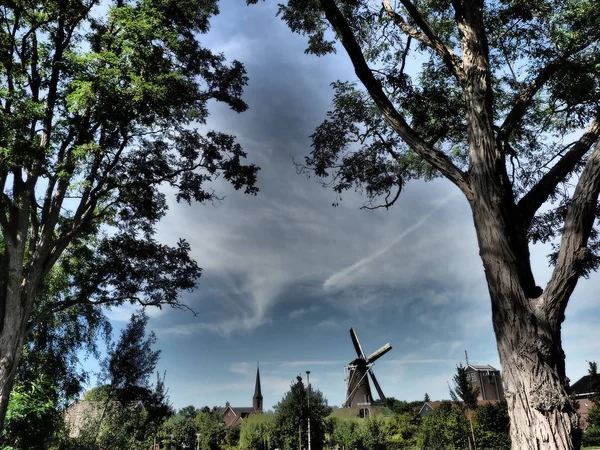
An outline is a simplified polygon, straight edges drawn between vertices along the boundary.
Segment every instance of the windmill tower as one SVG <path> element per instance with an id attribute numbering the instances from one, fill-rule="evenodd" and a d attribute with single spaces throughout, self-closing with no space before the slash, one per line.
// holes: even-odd
<path id="1" fill-rule="evenodd" d="M 358 357 L 349 363 L 345 368 L 346 396 L 344 407 L 362 407 L 370 405 L 372 400 L 372 396 L 367 373 L 369 374 L 377 391 L 378 395 L 381 400 L 385 400 L 385 397 L 372 369 L 372 366 L 375 361 L 392 349 L 391 345 L 388 343 L 370 355 L 366 357 L 355 331 L 352 327 L 350 330 L 351 339 Z"/>

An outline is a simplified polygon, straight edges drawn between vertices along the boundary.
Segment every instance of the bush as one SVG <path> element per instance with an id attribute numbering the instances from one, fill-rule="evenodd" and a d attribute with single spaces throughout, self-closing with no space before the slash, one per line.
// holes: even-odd
<path id="1" fill-rule="evenodd" d="M 460 450 L 469 448 L 468 439 L 470 432 L 470 426 L 462 411 L 455 407 L 449 402 L 443 402 L 440 406 L 424 418 L 422 424 L 418 437 L 418 444 L 419 448 L 431 450 Z"/>
<path id="2" fill-rule="evenodd" d="M 600 446 L 600 427 L 595 426 L 591 426 L 583 433 L 582 440 L 582 444 L 584 447 L 593 446 Z"/>

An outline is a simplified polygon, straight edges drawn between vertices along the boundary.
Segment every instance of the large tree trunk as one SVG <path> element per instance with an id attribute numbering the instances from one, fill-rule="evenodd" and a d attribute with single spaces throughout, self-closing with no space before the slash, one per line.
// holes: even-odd
<path id="1" fill-rule="evenodd" d="M 472 204 L 479 245 L 492 304 L 492 317 L 503 373 L 504 388 L 511 424 L 510 428 L 512 448 L 516 450 L 571 450 L 580 448 L 580 434 L 577 413 L 570 401 L 567 392 L 568 385 L 565 370 L 565 358 L 561 341 L 561 325 L 563 317 L 557 317 L 550 313 L 548 305 L 554 304 L 540 288 L 532 285 L 533 277 L 530 267 L 529 253 L 522 228 L 518 226 L 518 220 L 505 209 L 502 202 L 493 202 L 494 192 L 488 186 L 487 190 L 476 189 L 476 200 Z"/>
<path id="2" fill-rule="evenodd" d="M 7 295 L 7 307 L 0 336 L 0 433 L 2 432 L 7 411 L 8 404 L 25 339 L 27 323 L 27 319 L 24 309 L 18 305 L 18 301 L 11 301 L 11 295 Z"/>
<path id="3" fill-rule="evenodd" d="M 510 431 L 513 449 L 534 450 L 570 450 L 579 448 L 581 433 L 579 429 L 577 413 L 570 401 L 567 392 L 567 381 L 565 373 L 565 358 L 561 343 L 560 324 L 557 328 L 543 319 L 518 299 L 512 301 L 492 300 L 495 304 L 493 318 L 499 353 L 503 369 L 503 381 L 511 424 Z M 524 300 L 534 304 L 535 300 Z"/>

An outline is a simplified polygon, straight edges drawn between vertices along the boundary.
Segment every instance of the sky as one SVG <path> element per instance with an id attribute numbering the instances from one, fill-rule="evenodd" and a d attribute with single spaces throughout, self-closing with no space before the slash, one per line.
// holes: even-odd
<path id="1" fill-rule="evenodd" d="M 247 152 L 249 160 L 260 166 L 257 197 L 250 197 L 233 190 L 221 179 L 213 187 L 226 198 L 218 205 L 192 205 L 171 203 L 169 214 L 158 226 L 158 240 L 172 244 L 182 237 L 192 245 L 192 255 L 204 270 L 196 291 L 182 294 L 181 299 L 199 314 L 175 310 L 148 310 L 161 354 L 158 371 L 165 372 L 170 398 L 175 408 L 225 405 L 251 406 L 257 363 L 260 367 L 265 409 L 274 406 L 283 396 L 296 376 L 310 370 L 311 387 L 322 391 L 330 404 L 340 406 L 345 397 L 344 366 L 356 357 L 348 330 L 353 326 L 367 355 L 389 341 L 394 349 L 377 361 L 373 368 L 385 394 L 403 400 L 421 400 L 427 392 L 432 400 L 449 398 L 448 387 L 458 363 L 464 363 L 467 349 L 470 363 L 500 366 L 492 328 L 490 304 L 468 203 L 455 187 L 445 180 L 408 182 L 398 202 L 389 210 L 361 211 L 365 198 L 358 193 L 346 192 L 336 208 L 336 195 L 313 178 L 297 174 L 293 162 L 309 154 L 311 133 L 323 121 L 332 101 L 331 81 L 357 79 L 344 51 L 321 58 L 305 54 L 306 38 L 291 33 L 284 22 L 275 17 L 277 5 L 271 0 L 248 8 L 243 0 L 225 0 L 209 34 L 201 38 L 205 46 L 245 63 L 250 81 L 243 96 L 250 109 L 239 115 L 218 104 L 212 104 L 206 128 L 234 134 Z M 600 360 L 599 312 L 596 303 L 600 277 L 596 274 L 580 282 L 571 300 L 563 328 L 563 342 L 567 358 L 567 374 L 573 382 L 586 373 L 588 360 Z M 552 273 L 547 262 L 548 247 L 532 247 L 533 265 L 538 284 L 542 286 Z M 123 307 L 107 312 L 116 330 L 127 322 L 133 308 Z"/>

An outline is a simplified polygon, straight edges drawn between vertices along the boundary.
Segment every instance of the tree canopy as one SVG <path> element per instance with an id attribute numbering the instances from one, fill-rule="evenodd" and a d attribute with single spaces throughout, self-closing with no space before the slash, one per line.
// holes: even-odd
<path id="1" fill-rule="evenodd" d="M 322 393 L 318 390 L 309 389 L 304 384 L 301 376 L 297 376 L 296 381 L 292 383 L 290 389 L 274 407 L 276 415 L 274 437 L 274 444 L 285 450 L 297 449 L 300 444 L 304 447 L 308 446 L 307 431 L 308 420 L 310 416 L 311 436 L 311 447 L 318 450 L 323 447 L 325 432 L 325 419 L 332 411 Z M 310 411 L 307 401 L 310 394 Z"/>
<path id="2" fill-rule="evenodd" d="M 155 226 L 168 210 L 167 194 L 173 194 L 177 201 L 206 203 L 221 199 L 210 183 L 219 176 L 247 194 L 256 194 L 257 166 L 245 162 L 246 154 L 234 137 L 217 130 L 206 130 L 209 101 L 223 102 L 237 113 L 248 108 L 240 96 L 247 81 L 244 66 L 202 46 L 198 38 L 209 30 L 209 20 L 218 13 L 217 0 L 197 2 L 168 0 L 93 0 L 7 1 L 0 6 L 0 246 L 0 353 L 4 354 L 0 368 L 0 425 L 3 419 L 15 369 L 27 333 L 49 316 L 77 305 L 117 305 L 128 301 L 146 305 L 185 307 L 178 299 L 179 291 L 194 289 L 201 270 L 191 258 L 189 245 L 183 239 L 174 245 L 164 245 L 155 239 Z M 38 301 L 54 269 L 59 272 L 65 288 L 43 304 Z"/>

